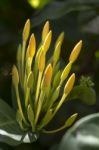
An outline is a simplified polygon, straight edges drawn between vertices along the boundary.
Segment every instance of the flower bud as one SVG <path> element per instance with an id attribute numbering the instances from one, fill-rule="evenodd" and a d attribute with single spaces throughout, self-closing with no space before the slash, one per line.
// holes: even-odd
<path id="1" fill-rule="evenodd" d="M 32 59 L 35 54 L 36 46 L 36 42 L 34 34 L 32 34 L 30 38 L 29 45 L 29 54 L 31 58 L 32 56 Z"/>
<path id="2" fill-rule="evenodd" d="M 46 87 L 50 85 L 52 77 L 52 65 L 50 63 L 46 68 L 44 75 L 44 86 Z"/>
<path id="3" fill-rule="evenodd" d="M 46 22 L 43 28 L 42 33 L 42 42 L 44 42 L 49 31 L 49 21 L 46 21 Z"/>
<path id="4" fill-rule="evenodd" d="M 72 63 L 70 63 L 72 62 L 68 63 L 66 67 L 64 69 L 61 75 L 61 83 L 63 83 L 63 82 L 67 77 L 71 69 Z"/>
<path id="5" fill-rule="evenodd" d="M 50 32 L 48 33 L 43 44 L 44 49 L 45 53 L 47 52 L 50 46 L 52 38 L 52 31 L 48 31 Z"/>
<path id="6" fill-rule="evenodd" d="M 60 55 L 61 47 L 61 42 L 58 42 L 55 48 L 53 56 L 53 63 L 56 64 L 59 59 Z"/>
<path id="7" fill-rule="evenodd" d="M 60 41 L 61 45 L 64 39 L 64 32 L 63 32 L 61 33 L 60 34 L 57 39 L 55 44 L 55 48 L 56 46 Z"/>
<path id="8" fill-rule="evenodd" d="M 70 55 L 69 60 L 70 61 L 73 63 L 75 62 L 79 54 L 82 47 L 82 40 L 80 40 L 76 45 L 72 51 Z"/>
<path id="9" fill-rule="evenodd" d="M 28 19 L 25 24 L 23 31 L 23 41 L 27 41 L 28 37 L 29 37 L 30 29 L 30 20 Z"/>
<path id="10" fill-rule="evenodd" d="M 38 67 L 40 72 L 42 72 L 44 70 L 45 64 L 45 54 L 43 50 L 41 50 L 38 61 Z"/>
<path id="11" fill-rule="evenodd" d="M 64 93 L 67 95 L 70 93 L 74 85 L 75 79 L 75 74 L 73 73 L 68 80 L 64 88 Z"/>
<path id="12" fill-rule="evenodd" d="M 66 120 L 65 125 L 66 127 L 70 127 L 74 122 L 76 119 L 78 115 L 77 113 L 76 113 L 72 115 Z"/>

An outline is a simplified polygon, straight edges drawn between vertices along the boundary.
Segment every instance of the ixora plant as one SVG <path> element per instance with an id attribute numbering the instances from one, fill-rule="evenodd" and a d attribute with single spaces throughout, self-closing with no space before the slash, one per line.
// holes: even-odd
<path id="1" fill-rule="evenodd" d="M 36 50 L 36 40 L 34 34 L 31 35 L 28 43 L 28 40 L 30 32 L 30 20 L 28 19 L 25 24 L 23 31 L 22 38 L 22 42 L 19 46 L 17 54 L 17 65 L 12 67 L 12 90 L 13 100 L 15 104 L 15 108 L 13 109 L 8 106 L 4 101 L 0 100 L 0 141 L 7 143 L 11 145 L 17 145 L 23 143 L 29 143 L 37 140 L 40 132 L 45 133 L 54 133 L 72 125 L 75 120 L 77 116 L 77 113 L 74 114 L 67 119 L 63 126 L 57 129 L 50 131 L 45 128 L 48 124 L 54 117 L 64 102 L 70 99 L 67 98 L 73 88 L 75 80 L 75 73 L 71 74 L 68 78 L 73 62 L 74 63 L 78 56 L 80 52 L 82 45 L 82 41 L 79 41 L 70 54 L 69 61 L 65 68 L 61 71 L 60 64 L 60 57 L 61 47 L 64 37 L 64 33 L 60 34 L 56 41 L 53 53 L 50 59 L 47 60 L 47 52 L 50 46 L 52 38 L 52 32 L 49 28 L 49 22 L 47 21 L 44 26 L 42 32 L 42 37 L 40 45 Z M 61 91 L 64 87 L 63 93 L 61 95 Z M 75 98 L 74 93 L 76 92 L 73 92 L 73 95 Z M 65 87 L 64 85 L 65 82 Z"/>

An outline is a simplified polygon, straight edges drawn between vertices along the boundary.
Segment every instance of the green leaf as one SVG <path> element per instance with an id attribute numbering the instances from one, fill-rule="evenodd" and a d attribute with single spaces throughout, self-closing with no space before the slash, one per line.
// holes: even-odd
<path id="1" fill-rule="evenodd" d="M 71 149 L 76 150 L 99 150 L 99 113 L 95 114 L 93 114 L 85 117 L 79 120 L 73 127 L 68 130 L 68 131 L 64 136 L 60 144 L 59 149 L 60 150 L 73 150 Z"/>
<path id="2" fill-rule="evenodd" d="M 96 94 L 93 88 L 85 86 L 82 86 L 78 85 L 80 86 L 75 86 L 73 90 L 72 90 L 70 95 L 69 98 L 70 99 L 78 99 L 82 102 L 88 105 L 92 105 L 95 104 L 96 100 Z"/>
<path id="3" fill-rule="evenodd" d="M 22 143 L 29 143 L 37 140 L 38 136 L 37 134 L 30 131 L 26 132 L 24 132 L 20 129 L 19 125 L 16 120 L 16 114 L 12 108 L 10 108 L 10 106 L 2 100 L 0 98 L 0 142 L 6 143 L 13 146 L 18 145 Z"/>

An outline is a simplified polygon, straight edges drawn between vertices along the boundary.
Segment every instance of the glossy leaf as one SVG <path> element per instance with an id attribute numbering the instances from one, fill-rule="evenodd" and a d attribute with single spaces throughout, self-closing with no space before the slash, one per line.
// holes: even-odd
<path id="1" fill-rule="evenodd" d="M 22 143 L 29 143 L 37 140 L 38 135 L 36 133 L 28 132 L 23 132 L 20 128 L 16 120 L 16 115 L 13 109 L 11 109 L 9 105 L 2 100 L 0 98 L 0 142 L 6 143 L 13 146 L 18 145 Z"/>
<path id="2" fill-rule="evenodd" d="M 93 114 L 83 118 L 78 121 L 73 127 L 68 130 L 68 131 L 64 136 L 59 147 L 59 150 L 73 150 L 71 149 L 76 150 L 98 150 L 99 148 L 99 113 L 95 114 Z"/>

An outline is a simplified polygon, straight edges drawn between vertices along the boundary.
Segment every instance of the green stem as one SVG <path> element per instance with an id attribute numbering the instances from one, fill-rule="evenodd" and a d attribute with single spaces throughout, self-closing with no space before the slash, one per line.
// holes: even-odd
<path id="1" fill-rule="evenodd" d="M 40 86 L 42 77 L 42 72 L 39 72 L 38 79 L 36 92 L 35 101 L 35 107 L 37 105 L 39 94 L 40 90 Z"/>
<path id="2" fill-rule="evenodd" d="M 22 69 L 21 67 L 22 71 L 22 84 L 24 81 L 24 69 L 25 57 L 25 51 L 26 43 L 27 42 L 23 41 L 22 50 Z"/>
<path id="3" fill-rule="evenodd" d="M 53 118 L 56 114 L 59 109 L 62 105 L 64 101 L 67 96 L 68 95 L 64 94 L 63 95 L 60 101 L 56 107 L 55 111 L 53 112 L 52 116 L 45 125 L 44 123 L 43 126 L 41 127 L 43 127 L 49 123 Z M 44 118 L 45 118 L 48 113 L 49 110 L 50 112 L 50 109 L 48 109 L 48 110 Z"/>
<path id="4" fill-rule="evenodd" d="M 20 113 L 25 124 L 28 126 L 28 123 L 25 118 L 23 112 L 20 99 L 18 90 L 18 86 L 17 85 L 16 90 L 17 101 Z"/>
<path id="5" fill-rule="evenodd" d="M 44 95 L 44 91 L 41 91 L 40 97 L 38 102 L 37 111 L 35 119 L 35 124 L 36 124 L 39 118 L 40 113 L 43 101 Z"/>
<path id="6" fill-rule="evenodd" d="M 42 132 L 48 134 L 52 134 L 60 131 L 66 128 L 65 124 L 64 126 L 63 126 L 59 128 L 54 130 L 48 131 L 44 129 L 43 128 Z"/>
<path id="7" fill-rule="evenodd" d="M 54 110 L 53 117 L 55 115 L 62 105 L 64 101 L 67 96 L 68 95 L 64 94 L 63 95 L 61 99 L 56 107 L 55 112 Z"/>
<path id="8" fill-rule="evenodd" d="M 29 100 L 30 90 L 30 88 L 27 88 L 25 100 L 25 107 L 27 108 Z"/>

